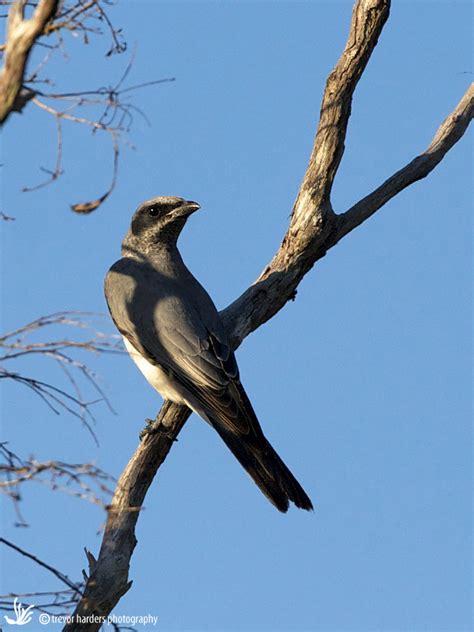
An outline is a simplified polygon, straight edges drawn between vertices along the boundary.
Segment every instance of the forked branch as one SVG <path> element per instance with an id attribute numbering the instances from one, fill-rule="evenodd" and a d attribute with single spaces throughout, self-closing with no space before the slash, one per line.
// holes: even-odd
<path id="1" fill-rule="evenodd" d="M 34 105 L 53 118 L 56 134 L 56 159 L 54 168 L 39 166 L 44 175 L 40 181 L 32 186 L 25 186 L 22 191 L 33 191 L 57 181 L 63 174 L 63 130 L 74 123 L 101 135 L 108 134 L 111 140 L 112 154 L 112 174 L 109 185 L 105 191 L 92 199 L 71 204 L 71 210 L 84 215 L 93 212 L 109 197 L 116 185 L 121 146 L 130 145 L 127 136 L 137 114 L 148 121 L 144 113 L 134 105 L 132 93 L 138 89 L 171 81 L 172 78 L 146 82 L 136 85 L 124 85 L 131 71 L 134 58 L 133 54 L 122 75 L 113 85 L 66 92 L 53 89 L 55 82 L 47 73 L 54 56 L 66 50 L 65 41 L 66 34 L 70 34 L 88 44 L 92 35 L 101 36 L 108 32 L 111 44 L 106 56 L 124 52 L 127 47 L 122 35 L 122 30 L 115 27 L 107 13 L 112 0 L 0 0 L 2 4 L 9 6 L 5 42 L 0 45 L 0 54 L 3 58 L 3 65 L 0 70 L 0 126 L 4 123 L 11 112 L 22 112 L 27 105 Z M 47 51 L 32 70 L 26 66 L 32 49 Z M 0 219 L 9 219 L 2 212 Z M 25 16 L 28 10 L 31 14 L 28 20 Z"/>
<path id="2" fill-rule="evenodd" d="M 472 116 L 472 87 L 456 109 L 440 128 L 428 151 L 343 215 L 337 215 L 332 211 L 330 196 L 333 182 L 342 156 L 354 89 L 366 66 L 389 14 L 389 0 L 357 0 L 354 7 L 349 37 L 342 56 L 328 79 L 323 97 L 320 120 L 309 164 L 294 206 L 288 230 L 277 253 L 254 284 L 221 313 L 233 346 L 237 347 L 246 336 L 269 319 L 294 297 L 298 284 L 315 263 L 341 238 L 366 219 L 392 197 L 405 187 L 428 174 L 463 134 Z M 131 585 L 128 579 L 129 562 L 136 544 L 135 528 L 146 493 L 158 469 L 164 460 L 190 413 L 186 407 L 165 402 L 155 421 L 144 437 L 119 479 L 110 510 L 98 559 L 88 555 L 90 572 L 84 595 L 74 613 L 83 616 L 93 614 L 105 618 Z M 80 630 L 95 631 L 101 626 L 94 624 L 79 624 L 74 622 L 64 627 L 67 632 Z"/>

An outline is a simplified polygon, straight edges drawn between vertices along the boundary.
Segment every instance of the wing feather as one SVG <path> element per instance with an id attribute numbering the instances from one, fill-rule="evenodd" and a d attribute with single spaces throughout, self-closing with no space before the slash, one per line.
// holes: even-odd
<path id="1" fill-rule="evenodd" d="M 108 306 L 116 326 L 136 350 L 151 363 L 164 369 L 179 385 L 196 407 L 211 424 L 263 492 L 279 510 L 286 511 L 290 499 L 299 507 L 312 509 L 311 501 L 302 488 L 264 436 L 251 404 L 240 382 L 236 361 L 218 314 L 210 298 L 196 281 L 184 290 L 149 264 L 125 258 L 113 265 L 106 278 L 105 289 Z"/>

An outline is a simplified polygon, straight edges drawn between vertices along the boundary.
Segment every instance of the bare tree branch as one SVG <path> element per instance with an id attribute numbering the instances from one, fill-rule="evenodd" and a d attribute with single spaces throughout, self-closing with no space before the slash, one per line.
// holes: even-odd
<path id="1" fill-rule="evenodd" d="M 0 219 L 2 219 L 4 221 L 14 221 L 15 219 L 14 217 L 6 215 L 4 212 L 0 211 Z"/>
<path id="2" fill-rule="evenodd" d="M 322 102 L 318 127 L 309 163 L 294 205 L 288 230 L 279 249 L 273 259 L 254 284 L 223 312 L 223 318 L 235 348 L 250 333 L 277 313 L 287 302 L 295 297 L 297 285 L 318 259 L 327 252 L 330 237 L 334 234 L 338 220 L 332 209 L 330 198 L 332 186 L 344 149 L 344 144 L 354 91 L 376 45 L 383 27 L 388 18 L 390 6 L 389 0 L 358 0 L 354 6 L 348 39 L 342 55 L 327 80 Z"/>
<path id="3" fill-rule="evenodd" d="M 379 187 L 340 216 L 341 222 L 337 236 L 338 241 L 343 237 L 366 220 L 396 195 L 404 189 L 415 182 L 426 177 L 441 161 L 454 144 L 462 137 L 474 115 L 474 82 L 469 87 L 464 95 L 452 113 L 446 118 L 437 131 L 429 147 L 422 153 L 388 179 Z"/>
<path id="4" fill-rule="evenodd" d="M 84 581 L 76 583 L 72 581 L 63 573 L 56 568 L 46 563 L 41 559 L 4 538 L 0 537 L 0 544 L 4 544 L 8 547 L 54 575 L 61 583 L 67 585 L 66 589 L 43 591 L 26 592 L 21 594 L 13 593 L 9 593 L 0 595 L 0 606 L 3 610 L 16 612 L 18 599 L 30 598 L 34 598 L 34 604 L 23 602 L 20 606 L 34 607 L 37 611 L 66 616 L 75 605 L 77 604 L 83 593 L 84 585 Z"/>
<path id="5" fill-rule="evenodd" d="M 98 559 L 87 551 L 89 574 L 85 596 L 78 605 L 73 616 L 73 621 L 65 626 L 64 630 L 98 630 L 100 626 L 94 623 L 88 624 L 75 623 L 74 618 L 78 614 L 81 618 L 91 613 L 103 618 L 108 615 L 122 596 L 127 592 L 132 583 L 128 581 L 129 564 L 136 542 L 134 531 L 145 496 L 159 467 L 164 461 L 179 432 L 192 412 L 188 408 L 166 401 L 163 406 L 150 430 L 146 434 L 120 477 L 109 509 L 107 522 Z M 169 429 L 162 425 L 163 419 L 172 424 Z"/>
<path id="6" fill-rule="evenodd" d="M 50 572 L 58 578 L 62 582 L 70 588 L 76 592 L 82 594 L 81 590 L 78 585 L 73 582 L 65 575 L 50 565 L 39 559 L 39 558 L 2 537 L 0 537 L 0 544 L 3 544 L 14 550 L 18 553 L 30 559 L 40 566 L 44 568 Z"/>
<path id="7" fill-rule="evenodd" d="M 116 185 L 121 145 L 130 145 L 126 137 L 137 114 L 149 123 L 144 113 L 130 101 L 131 92 L 137 89 L 175 80 L 170 78 L 124 87 L 124 82 L 131 70 L 134 60 L 133 54 L 119 80 L 113 85 L 73 92 L 46 91 L 39 89 L 39 85 L 55 86 L 53 81 L 44 71 L 54 54 L 65 50 L 64 34 L 69 33 L 76 37 L 80 35 L 86 45 L 91 35 L 104 35 L 104 30 L 110 34 L 111 44 L 106 56 L 124 52 L 127 47 L 123 40 L 121 30 L 114 26 L 106 11 L 112 3 L 108 0 L 36 0 L 32 2 L 21 0 L 4 1 L 3 5 L 10 6 L 5 44 L 0 45 L 0 52 L 4 57 L 4 64 L 0 74 L 0 125 L 4 123 L 11 112 L 22 112 L 25 106 L 31 103 L 54 118 L 56 130 L 56 163 L 53 168 L 39 167 L 48 176 L 35 185 L 22 187 L 24 192 L 34 191 L 56 181 L 63 173 L 63 125 L 65 121 L 79 124 L 90 129 L 92 133 L 103 132 L 110 135 L 112 147 L 112 174 L 110 183 L 105 192 L 91 200 L 69 205 L 74 212 L 86 214 L 95 210 L 109 197 Z M 33 71 L 25 71 L 30 51 L 39 46 L 46 47 L 46 53 Z M 33 9 L 33 15 L 29 20 L 24 18 L 26 7 Z M 43 40 L 48 37 L 48 44 Z"/>
<path id="8" fill-rule="evenodd" d="M 59 590 L 41 591 L 27 592 L 19 594 L 13 593 L 7 593 L 0 595 L 0 609 L 7 611 L 15 611 L 14 602 L 15 598 L 26 606 L 33 605 L 36 611 L 58 616 L 67 616 L 70 611 L 77 603 L 81 594 L 70 588 L 67 589 Z M 77 586 L 82 589 L 85 584 L 82 583 Z M 32 599 L 33 603 L 25 601 L 25 597 L 27 600 Z"/>
<path id="9" fill-rule="evenodd" d="M 342 55 L 327 80 L 321 107 L 319 123 L 314 144 L 309 163 L 293 212 L 292 223 L 299 222 L 300 216 L 314 211 L 318 206 L 324 208 L 329 199 L 334 179 L 344 151 L 344 145 L 351 109 L 353 93 L 376 45 L 383 28 L 389 16 L 390 0 L 366 0 L 362 2 L 355 2 L 349 36 Z M 306 196 L 311 197 L 312 202 L 309 209 Z"/>
<path id="10" fill-rule="evenodd" d="M 63 144 L 62 122 L 60 116 L 56 116 L 57 141 L 56 164 L 53 170 L 47 169 L 41 166 L 41 170 L 48 174 L 47 179 L 36 185 L 28 187 L 26 186 L 21 190 L 24 192 L 30 192 L 35 191 L 48 185 L 63 174 L 62 164 Z M 38 101 L 33 98 L 33 102 Z"/>
<path id="11" fill-rule="evenodd" d="M 95 210 L 107 199 L 114 189 L 117 181 L 119 157 L 119 147 L 116 133 L 112 130 L 111 135 L 113 146 L 113 171 L 110 184 L 106 191 L 100 196 L 94 200 L 90 201 L 75 203 L 71 205 L 71 210 L 77 213 L 84 214 L 88 214 Z"/>
<path id="12" fill-rule="evenodd" d="M 12 331 L 0 336 L 0 378 L 12 380 L 29 388 L 39 397 L 56 413 L 63 409 L 81 420 L 96 440 L 95 434 L 90 422 L 95 420 L 90 407 L 98 401 L 104 401 L 113 413 L 112 407 L 95 374 L 85 362 L 74 356 L 77 351 L 84 351 L 90 353 L 124 353 L 118 335 L 105 335 L 95 330 L 90 319 L 92 315 L 84 312 L 59 312 L 35 320 Z M 68 387 L 59 387 L 1 365 L 30 356 L 43 357 L 54 361 L 62 370 L 67 379 Z M 45 341 L 35 341 L 30 338 L 46 328 L 53 328 L 56 334 L 57 327 L 64 334 L 63 327 L 74 328 L 81 330 L 89 335 L 83 339 L 72 339 L 67 336 Z M 92 388 L 99 397 L 93 400 L 84 399 L 79 381 L 83 381 Z"/>
<path id="13" fill-rule="evenodd" d="M 25 0 L 16 0 L 11 6 L 8 19 L 6 44 L 4 54 L 4 64 L 0 74 L 0 126 L 4 123 L 12 110 L 16 98 L 22 87 L 28 57 L 35 42 L 42 33 L 48 21 L 53 17 L 58 5 L 58 0 L 40 0 L 31 18 L 24 20 Z"/>
<path id="14" fill-rule="evenodd" d="M 108 134 L 111 138 L 113 159 L 111 182 L 106 191 L 95 200 L 71 204 L 71 209 L 76 213 L 87 214 L 97 209 L 114 190 L 117 180 L 121 144 L 130 145 L 126 137 L 133 123 L 136 113 L 149 124 L 147 117 L 142 111 L 127 99 L 124 95 L 141 88 L 172 82 L 175 78 L 168 78 L 146 82 L 144 84 L 121 87 L 132 66 L 133 57 L 118 82 L 112 86 L 77 92 L 61 93 L 48 93 L 37 90 L 27 92 L 26 98 L 43 111 L 54 117 L 57 131 L 56 156 L 56 166 L 52 169 L 40 168 L 48 174 L 48 178 L 36 185 L 23 187 L 22 192 L 30 192 L 46 186 L 60 177 L 64 172 L 62 165 L 63 130 L 62 125 L 64 121 L 75 123 L 90 128 L 93 133 L 100 132 Z"/>
<path id="15" fill-rule="evenodd" d="M 39 462 L 32 455 L 26 459 L 20 457 L 7 447 L 7 443 L 0 443 L 0 493 L 6 495 L 12 502 L 19 521 L 14 525 L 24 527 L 28 526 L 20 511 L 19 504 L 22 498 L 20 488 L 23 483 L 34 482 L 44 485 L 54 491 L 60 491 L 71 496 L 93 503 L 104 509 L 108 509 L 108 502 L 112 494 L 108 486 L 114 479 L 93 463 L 66 463 L 62 461 L 52 460 Z"/>
<path id="16" fill-rule="evenodd" d="M 309 164 L 293 209 L 289 228 L 277 253 L 254 284 L 220 314 L 235 349 L 246 336 L 268 320 L 295 296 L 297 286 L 305 274 L 350 228 L 344 231 L 344 226 L 357 225 L 399 191 L 415 180 L 407 181 L 398 189 L 388 187 L 382 198 L 370 202 L 364 209 L 338 217 L 332 210 L 330 196 L 332 186 L 343 151 L 353 92 L 376 44 L 389 12 L 389 0 L 357 0 L 354 7 L 348 42 L 338 63 L 328 79 L 322 102 L 321 117 Z M 136 544 L 135 527 L 148 488 L 190 414 L 189 408 L 165 401 L 156 419 L 145 431 L 140 444 L 119 478 L 111 505 L 99 555 L 97 561 L 88 551 L 89 575 L 84 594 L 74 613 L 82 617 L 93 614 L 100 617 L 106 617 L 132 585 L 128 578 L 129 564 Z M 461 137 L 467 126 L 470 111 L 464 103 L 442 127 L 432 145 L 436 158 L 428 171 L 434 168 L 449 148 Z M 99 624 L 83 624 L 73 621 L 64 627 L 65 632 L 98 631 Z"/>

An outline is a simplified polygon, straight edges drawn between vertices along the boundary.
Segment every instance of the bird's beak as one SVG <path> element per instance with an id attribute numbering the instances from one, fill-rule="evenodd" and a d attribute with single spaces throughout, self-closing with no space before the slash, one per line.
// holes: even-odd
<path id="1" fill-rule="evenodd" d="M 174 217 L 187 217 L 196 211 L 200 209 L 200 205 L 196 202 L 192 201 L 187 201 L 173 212 Z"/>

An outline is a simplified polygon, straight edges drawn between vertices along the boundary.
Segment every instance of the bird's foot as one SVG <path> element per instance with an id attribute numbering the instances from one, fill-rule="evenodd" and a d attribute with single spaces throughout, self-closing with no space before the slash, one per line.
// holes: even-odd
<path id="1" fill-rule="evenodd" d="M 149 419 L 145 419 L 146 425 L 144 429 L 139 433 L 139 437 L 142 442 L 146 437 L 150 435 L 161 434 L 171 439 L 174 441 L 178 441 L 178 438 L 176 437 L 170 432 L 170 428 L 155 419 Z"/>

